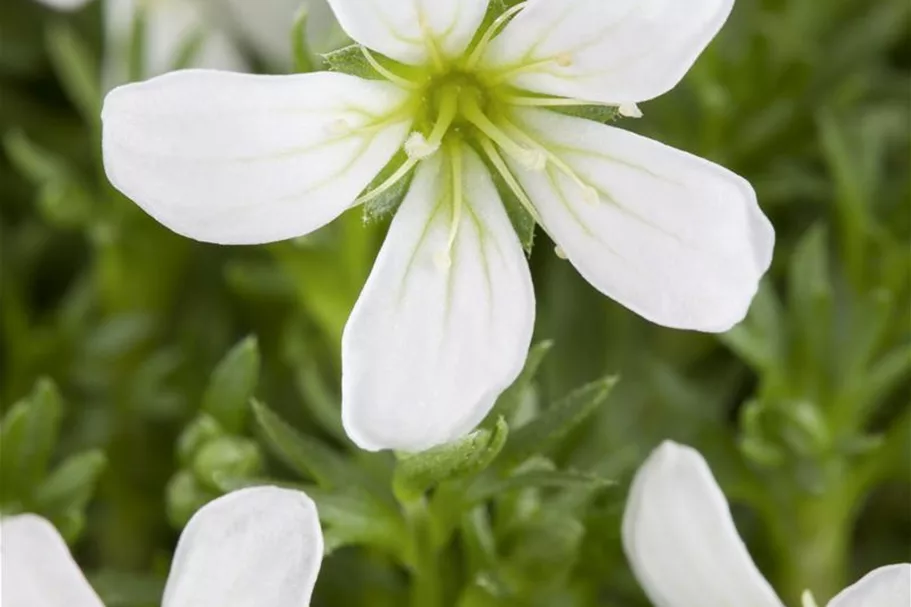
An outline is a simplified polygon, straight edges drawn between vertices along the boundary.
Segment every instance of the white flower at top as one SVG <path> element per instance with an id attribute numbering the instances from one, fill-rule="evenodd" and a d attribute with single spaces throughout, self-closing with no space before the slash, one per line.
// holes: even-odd
<path id="1" fill-rule="evenodd" d="M 184 530 L 179 541 L 161 605 L 167 607 L 305 607 L 309 604 L 323 556 L 323 540 L 315 505 L 303 492 L 269 487 L 257 487 L 234 492 L 209 503 L 197 512 Z M 102 602 L 87 581 L 67 549 L 65 542 L 51 523 L 35 515 L 28 514 L 0 520 L 0 559 L 2 563 L 2 602 L 4 607 L 103 607 Z"/>
<path id="2" fill-rule="evenodd" d="M 672 89 L 724 23 L 734 0 L 529 0 L 487 20 L 488 0 L 329 0 L 337 18 L 384 80 L 368 80 L 336 72 L 272 77 L 189 70 L 111 91 L 103 110 L 105 167 L 112 183 L 168 228 L 197 240 L 225 244 L 258 244 L 293 238 L 316 230 L 352 207 L 378 198 L 416 170 L 372 273 L 346 327 L 343 340 L 343 420 L 349 436 L 364 449 L 422 450 L 463 436 L 481 420 L 523 367 L 534 324 L 534 293 L 523 251 L 491 176 L 495 174 L 592 286 L 648 319 L 669 327 L 722 332 L 742 319 L 771 260 L 775 235 L 747 182 L 722 167 L 623 130 L 553 110 L 590 104 L 622 107 L 625 114 L 637 115 L 636 105 Z M 382 183 L 364 191 L 402 149 L 408 159 Z"/>
<path id="3" fill-rule="evenodd" d="M 631 487 L 623 520 L 622 538 L 627 557 L 638 580 L 655 607 L 784 607 L 783 603 L 756 567 L 736 529 L 726 500 L 703 457 L 694 449 L 667 441 L 654 451 L 637 473 Z M 831 600 L 827 607 L 908 607 L 911 603 L 911 564 L 897 564 L 882 567 L 872 572 Z"/>

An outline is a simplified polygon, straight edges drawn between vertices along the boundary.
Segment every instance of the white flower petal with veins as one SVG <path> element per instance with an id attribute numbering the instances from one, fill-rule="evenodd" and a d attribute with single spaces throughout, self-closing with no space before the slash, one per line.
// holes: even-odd
<path id="1" fill-rule="evenodd" d="M 207 504 L 194 515 L 181 535 L 165 590 L 161 607 L 307 607 L 321 566 L 324 547 L 316 506 L 303 492 L 273 487 L 254 487 L 233 492 Z"/>
<path id="2" fill-rule="evenodd" d="M 88 583 L 56 528 L 48 521 L 36 515 L 26 514 L 0 520 L 0 559 L 2 570 L 0 596 L 5 607 L 104 607 L 100 599 Z"/>
<path id="3" fill-rule="evenodd" d="M 626 555 L 639 582 L 655 607 L 783 607 L 782 603 L 756 567 L 736 530 L 726 499 L 716 483 L 706 462 L 696 450 L 670 442 L 666 442 L 653 452 L 637 473 L 631 487 L 623 519 L 622 536 Z"/>
<path id="4" fill-rule="evenodd" d="M 453 58 L 461 54 L 471 41 L 483 19 L 487 10 L 488 0 L 328 0 L 343 29 L 354 40 L 373 50 L 405 63 L 420 64 L 433 62 L 435 53 L 441 58 Z"/>
<path id="5" fill-rule="evenodd" d="M 774 230 L 757 205 L 754 192 L 745 180 L 717 165 L 626 131 L 542 110 L 517 111 L 516 118 L 529 133 L 570 168 L 581 184 L 551 161 L 545 171 L 530 171 L 512 162 L 513 169 L 541 215 L 543 225 L 581 274 L 602 292 L 651 321 L 669 327 L 721 332 L 742 320 L 757 289 L 758 282 L 770 265 L 774 244 Z"/>
<path id="6" fill-rule="evenodd" d="M 911 603 L 911 564 L 904 563 L 881 567 L 871 572 L 853 585 L 847 588 L 829 602 L 828 607 L 908 607 Z"/>
<path id="7" fill-rule="evenodd" d="M 224 244 L 266 243 L 300 236 L 319 228 L 344 212 L 404 142 L 410 125 L 408 117 L 389 118 L 404 100 L 403 92 L 388 84 L 335 73 L 320 73 L 270 77 L 190 69 L 117 89 L 107 96 L 102 116 L 105 167 L 111 183 L 171 230 L 195 239 Z"/>
<path id="8" fill-rule="evenodd" d="M 510 83 L 520 88 L 551 95 L 616 104 L 646 101 L 667 92 L 678 83 L 725 22 L 733 6 L 733 0 L 529 0 L 526 7 L 491 44 L 483 65 L 508 75 Z"/>
<path id="9" fill-rule="evenodd" d="M 496 399 L 521 371 L 530 343 L 534 321 L 534 294 L 525 255 L 484 165 L 469 148 L 461 146 L 462 183 L 454 184 L 450 154 L 439 153 L 421 164 L 410 191 L 394 219 L 386 241 L 346 327 L 343 339 L 343 417 L 347 433 L 360 447 L 370 450 L 385 448 L 418 451 L 452 440 L 469 432 L 484 418 Z M 464 199 L 451 249 L 452 210 L 446 199 L 459 187 Z"/>

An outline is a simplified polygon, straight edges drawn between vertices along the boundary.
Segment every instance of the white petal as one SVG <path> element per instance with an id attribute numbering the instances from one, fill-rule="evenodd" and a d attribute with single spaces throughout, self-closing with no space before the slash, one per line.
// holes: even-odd
<path id="1" fill-rule="evenodd" d="M 488 0 L 328 0 L 342 27 L 351 38 L 369 48 L 402 62 L 415 65 L 432 63 L 434 55 L 444 58 L 453 58 L 461 55 L 473 38 L 487 10 Z"/>
<path id="2" fill-rule="evenodd" d="M 757 569 L 737 532 L 724 496 L 703 457 L 694 449 L 666 441 L 653 452 L 637 473 L 630 489 L 623 520 L 622 533 L 625 552 L 636 577 L 655 607 L 729 607 L 733 606 L 768 607 L 783 607 L 781 601 Z"/>
<path id="3" fill-rule="evenodd" d="M 178 66 L 187 44 L 198 38 L 202 39 L 190 62 L 192 67 L 246 71 L 248 64 L 224 29 L 218 28 L 215 20 L 205 13 L 200 3 L 186 0 L 145 2 L 141 0 L 107 0 L 103 3 L 106 43 L 108 50 L 105 54 L 105 86 L 112 87 L 127 82 L 134 24 L 137 17 L 141 16 L 143 27 L 143 77 L 156 76 L 183 66 Z"/>
<path id="4" fill-rule="evenodd" d="M 323 539 L 315 504 L 302 492 L 272 487 L 255 487 L 234 492 L 209 503 L 195 514 L 181 534 L 165 590 L 162 607 L 306 607 L 309 603 L 323 557 Z"/>
<path id="5" fill-rule="evenodd" d="M 523 128 L 565 162 L 588 187 L 586 191 L 551 162 L 544 171 L 533 172 L 513 163 L 513 168 L 540 213 L 544 226 L 581 274 L 599 290 L 649 320 L 665 326 L 706 331 L 725 331 L 742 319 L 770 262 L 774 245 L 774 230 L 757 205 L 754 192 L 745 180 L 715 164 L 626 131 L 548 111 L 532 110 L 516 114 Z"/>
<path id="6" fill-rule="evenodd" d="M 552 95 L 616 104 L 645 101 L 665 93 L 678 83 L 725 22 L 733 6 L 733 0 L 587 0 L 530 0 L 525 8 L 490 45 L 483 66 L 509 76 L 509 82 L 517 87 Z"/>
<path id="7" fill-rule="evenodd" d="M 198 240 L 227 244 L 265 243 L 296 237 L 320 228 L 346 210 L 403 143 L 411 121 L 399 111 L 406 94 L 388 83 L 368 81 L 334 72 L 283 76 L 256 76 L 213 71 L 191 70 L 165 75 L 147 82 L 121 87 L 108 94 L 103 111 L 103 147 L 106 172 L 112 184 L 171 230 Z"/>
<path id="8" fill-rule="evenodd" d="M 5 607 L 103 607 L 102 602 L 87 581 L 71 555 L 63 539 L 52 524 L 39 516 L 28 514 L 3 519 L 0 523 L 0 559 L 2 574 L 0 581 L 2 602 Z"/>
<path id="9" fill-rule="evenodd" d="M 529 270 L 520 244 L 484 165 L 468 148 L 462 150 L 464 206 L 448 269 L 444 262 L 451 222 L 452 174 L 450 157 L 440 152 L 422 163 L 407 197 L 395 217 L 374 268 L 344 331 L 343 342 L 343 419 L 347 433 L 358 445 L 367 450 L 394 449 L 416 452 L 453 440 L 471 431 L 489 411 L 498 395 L 511 384 L 521 369 L 528 350 L 534 322 L 534 296 Z"/>
<path id="10" fill-rule="evenodd" d="M 853 585 L 847 588 L 829 602 L 828 607 L 908 607 L 911 603 L 911 564 L 904 563 L 881 567 L 871 572 Z"/>

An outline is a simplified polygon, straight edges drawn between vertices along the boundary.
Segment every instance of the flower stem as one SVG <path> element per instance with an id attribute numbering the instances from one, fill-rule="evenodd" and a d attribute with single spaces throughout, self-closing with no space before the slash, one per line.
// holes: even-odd
<path id="1" fill-rule="evenodd" d="M 411 531 L 411 538 L 413 549 L 413 562 L 412 567 L 413 581 L 411 591 L 411 607 L 442 607 L 443 603 L 442 583 L 439 567 L 439 555 L 434 536 L 433 521 L 427 506 L 426 498 L 422 497 L 404 504 L 407 518 Z"/>

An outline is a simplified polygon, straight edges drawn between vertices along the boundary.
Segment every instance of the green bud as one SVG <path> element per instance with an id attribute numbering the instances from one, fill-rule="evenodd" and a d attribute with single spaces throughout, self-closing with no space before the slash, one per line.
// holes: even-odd
<path id="1" fill-rule="evenodd" d="M 263 456 L 257 444 L 250 439 L 232 436 L 223 436 L 210 441 L 200 449 L 193 462 L 192 469 L 198 481 L 212 489 L 218 489 L 223 479 L 249 478 L 259 473 L 263 466 Z"/>
<path id="2" fill-rule="evenodd" d="M 224 431 L 220 424 L 211 416 L 205 413 L 201 413 L 185 427 L 177 442 L 177 453 L 180 464 L 185 467 L 190 467 L 199 451 L 208 443 L 223 435 Z"/>
<path id="3" fill-rule="evenodd" d="M 210 501 L 219 496 L 216 492 L 208 490 L 201 485 L 190 471 L 181 470 L 172 477 L 166 489 L 166 510 L 168 519 L 172 526 L 177 529 L 183 528 L 196 511 Z"/>

